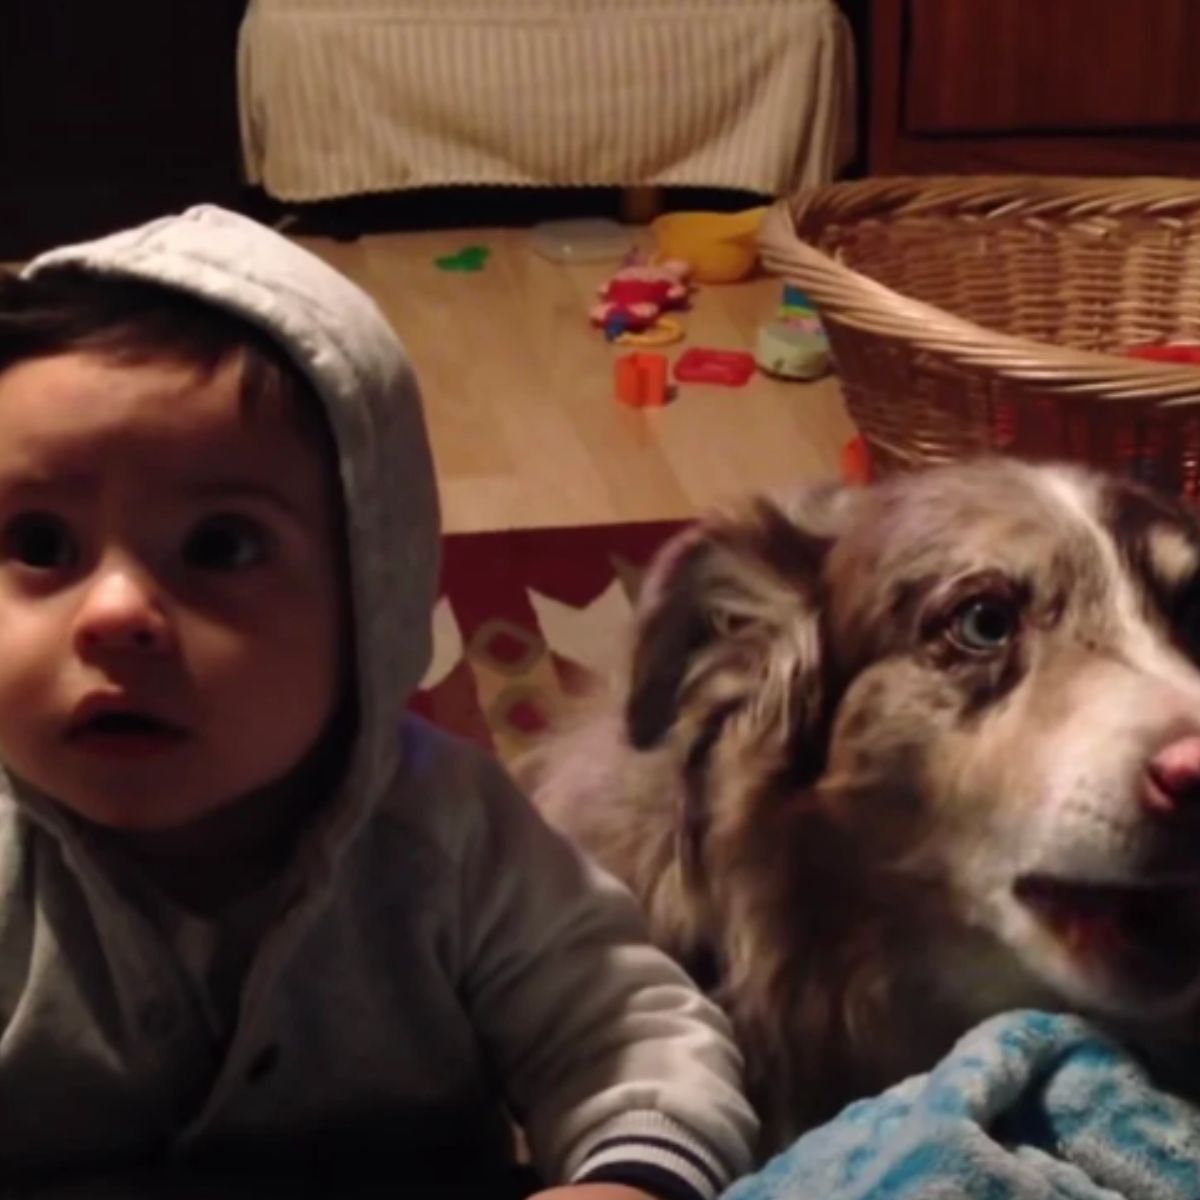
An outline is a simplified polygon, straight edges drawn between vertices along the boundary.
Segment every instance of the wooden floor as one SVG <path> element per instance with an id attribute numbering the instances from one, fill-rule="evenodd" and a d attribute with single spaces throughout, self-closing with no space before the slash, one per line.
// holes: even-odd
<path id="1" fill-rule="evenodd" d="M 314 236 L 298 239 L 371 292 L 404 339 L 422 382 L 448 532 L 685 517 L 746 490 L 826 477 L 835 472 L 838 451 L 851 432 L 835 382 L 783 383 L 758 376 L 742 389 L 685 384 L 667 409 L 635 412 L 616 403 L 613 393 L 613 350 L 585 318 L 595 287 L 612 271 L 612 264 L 567 267 L 544 260 L 529 249 L 528 232 L 519 228 L 371 235 L 348 244 Z M 701 288 L 685 320 L 689 338 L 668 352 L 674 358 L 687 344 L 752 350 L 756 326 L 773 315 L 781 291 L 777 280 L 759 279 L 744 284 Z M 441 272 L 433 259 L 473 243 L 492 250 L 484 271 L 472 274 Z"/>

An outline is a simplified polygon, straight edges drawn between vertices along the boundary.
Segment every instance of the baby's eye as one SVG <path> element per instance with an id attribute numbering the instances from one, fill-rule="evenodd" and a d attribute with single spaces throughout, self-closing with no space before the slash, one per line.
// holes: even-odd
<path id="1" fill-rule="evenodd" d="M 223 515 L 205 519 L 194 529 L 185 542 L 184 557 L 189 566 L 211 571 L 239 571 L 258 565 L 266 559 L 268 547 L 268 535 L 257 522 L 243 516 Z"/>
<path id="2" fill-rule="evenodd" d="M 41 571 L 67 570 L 79 562 L 79 547 L 69 528 L 62 519 L 52 514 L 32 512 L 15 516 L 5 525 L 0 543 L 4 557 L 30 569 Z"/>

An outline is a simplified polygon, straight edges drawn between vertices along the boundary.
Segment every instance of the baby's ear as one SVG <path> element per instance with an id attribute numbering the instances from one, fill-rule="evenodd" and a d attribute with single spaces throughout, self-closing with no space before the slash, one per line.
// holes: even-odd
<path id="1" fill-rule="evenodd" d="M 797 725 L 814 721 L 821 705 L 821 636 L 822 572 L 826 554 L 853 509 L 853 499 L 841 488 L 804 493 L 785 501 L 758 499 L 740 511 L 704 520 L 669 542 L 652 564 L 641 598 L 625 717 L 629 741 L 642 751 L 656 746 L 675 728 L 686 724 L 694 737 L 741 709 L 765 732 L 772 726 L 781 738 Z"/>

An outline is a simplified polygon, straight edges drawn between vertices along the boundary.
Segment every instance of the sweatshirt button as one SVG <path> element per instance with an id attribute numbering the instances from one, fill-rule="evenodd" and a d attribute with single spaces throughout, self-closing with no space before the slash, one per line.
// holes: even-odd
<path id="1" fill-rule="evenodd" d="M 274 1043 L 263 1048 L 250 1062 L 246 1071 L 246 1081 L 252 1084 L 260 1082 L 273 1072 L 278 1064 L 279 1056 L 279 1047 Z"/>

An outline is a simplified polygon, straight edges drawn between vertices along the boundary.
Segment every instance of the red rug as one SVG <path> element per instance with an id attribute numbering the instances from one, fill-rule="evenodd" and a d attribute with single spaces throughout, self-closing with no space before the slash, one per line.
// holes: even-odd
<path id="1" fill-rule="evenodd" d="M 480 742 L 509 760 L 543 730 L 564 699 L 580 692 L 607 670 L 623 643 L 633 604 L 647 561 L 681 522 L 659 522 L 457 535 L 446 538 L 443 555 L 442 594 L 434 614 L 435 660 L 411 707 L 438 724 Z"/>

